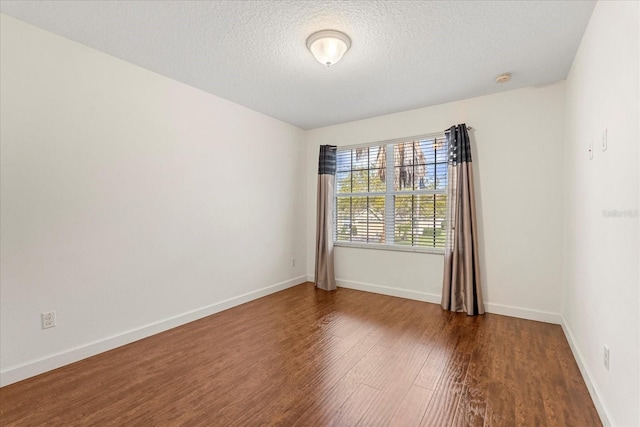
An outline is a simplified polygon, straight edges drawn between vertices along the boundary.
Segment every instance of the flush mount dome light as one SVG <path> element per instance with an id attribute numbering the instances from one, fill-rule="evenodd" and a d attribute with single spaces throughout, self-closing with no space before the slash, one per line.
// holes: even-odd
<path id="1" fill-rule="evenodd" d="M 351 39 L 345 34 L 339 31 L 333 30 L 323 30 L 312 34 L 308 38 L 306 43 L 307 47 L 318 61 L 323 65 L 330 66 L 339 61 L 351 46 Z"/>

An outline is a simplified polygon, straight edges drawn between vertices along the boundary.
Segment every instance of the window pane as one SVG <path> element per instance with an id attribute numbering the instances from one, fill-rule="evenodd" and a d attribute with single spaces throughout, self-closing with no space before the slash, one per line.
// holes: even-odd
<path id="1" fill-rule="evenodd" d="M 422 246 L 433 247 L 436 233 L 436 226 L 434 222 L 434 218 L 435 202 L 434 195 L 422 195 L 416 196 L 415 223 L 414 221 L 415 231 L 415 245 Z"/>
<path id="2" fill-rule="evenodd" d="M 425 153 L 431 151 L 426 149 L 431 146 L 431 141 L 427 140 L 423 140 L 418 142 L 414 143 L 414 162 L 413 179 L 414 189 L 422 189 L 426 188 L 426 166 L 425 166 L 428 162 L 427 157 Z"/>
<path id="3" fill-rule="evenodd" d="M 386 176 L 385 169 L 370 169 L 369 172 L 369 191 L 374 192 L 386 192 L 385 174 Z"/>
<path id="4" fill-rule="evenodd" d="M 424 154 L 425 158 L 425 163 L 434 163 L 436 158 L 436 150 L 434 150 L 434 140 L 427 140 L 422 146 L 422 150 Z"/>
<path id="5" fill-rule="evenodd" d="M 337 185 L 336 193 L 351 193 L 351 172 L 336 172 L 336 187 Z"/>
<path id="6" fill-rule="evenodd" d="M 357 193 L 364 192 L 368 191 L 368 170 L 355 170 L 351 172 L 352 180 L 352 192 Z"/>
<path id="7" fill-rule="evenodd" d="M 442 194 L 435 196 L 435 219 L 434 223 L 441 231 L 436 237 L 435 242 L 435 246 L 439 248 L 444 248 L 446 241 L 446 226 L 447 204 L 447 196 Z"/>
<path id="8" fill-rule="evenodd" d="M 410 196 L 394 196 L 394 211 L 395 213 L 394 218 L 395 222 L 394 239 L 395 244 L 402 245 L 412 245 L 412 228 L 413 196 L 409 195 Z"/>
<path id="9" fill-rule="evenodd" d="M 394 175 L 394 187 L 396 191 L 407 191 L 418 190 L 426 188 L 426 165 L 406 165 L 395 168 Z"/>
<path id="10" fill-rule="evenodd" d="M 394 242 L 399 245 L 409 245 L 440 248 L 444 247 L 445 239 L 446 195 L 413 195 L 409 196 L 394 196 L 395 225 Z"/>
<path id="11" fill-rule="evenodd" d="M 412 151 L 411 148 L 411 143 L 400 143 L 394 145 L 394 185 L 395 191 L 408 190 L 412 189 L 413 185 L 410 174 L 407 169 L 407 165 L 412 165 L 412 159 L 410 159 Z"/>
<path id="12" fill-rule="evenodd" d="M 350 221 L 345 218 L 340 219 L 340 217 L 337 221 L 337 226 L 336 241 L 350 241 Z"/>
<path id="13" fill-rule="evenodd" d="M 446 189 L 447 185 L 447 173 L 448 163 L 439 163 L 441 164 L 436 164 L 435 169 L 435 189 Z"/>
<path id="14" fill-rule="evenodd" d="M 367 197 L 351 197 L 351 211 L 353 219 L 357 219 L 364 215 L 363 219 L 366 218 L 367 204 Z"/>
<path id="15" fill-rule="evenodd" d="M 379 169 L 386 169 L 386 146 L 381 146 L 377 147 L 372 147 L 370 156 L 371 160 L 371 167 Z"/>
<path id="16" fill-rule="evenodd" d="M 385 230 L 384 224 L 385 208 L 385 200 L 384 195 L 380 197 L 369 197 L 368 204 L 369 202 L 368 217 L 367 242 L 372 243 L 382 243 Z"/>
<path id="17" fill-rule="evenodd" d="M 383 243 L 385 231 L 385 196 L 377 197 L 337 197 L 336 206 L 336 241 L 342 241 L 362 242 L 375 243 Z"/>
<path id="18" fill-rule="evenodd" d="M 337 151 L 336 157 L 337 167 L 337 171 L 349 171 L 351 168 L 351 150 L 346 150 L 348 151 Z"/>
<path id="19" fill-rule="evenodd" d="M 424 167 L 426 168 L 424 182 L 424 188 L 427 189 L 434 189 L 435 187 L 435 165 L 433 164 L 429 164 Z"/>
<path id="20" fill-rule="evenodd" d="M 428 166 L 424 165 L 413 165 L 413 179 L 414 189 L 422 189 L 426 188 L 426 167 Z"/>
<path id="21" fill-rule="evenodd" d="M 367 169 L 369 165 L 369 148 L 360 148 L 352 150 L 352 155 L 351 159 L 352 165 L 352 169 L 355 170 Z"/>
<path id="22" fill-rule="evenodd" d="M 414 143 L 414 152 L 415 164 L 423 165 L 427 163 L 428 159 L 427 155 L 432 150 L 427 150 L 431 145 L 432 140 L 422 140 Z"/>
<path id="23" fill-rule="evenodd" d="M 350 229 L 351 231 L 351 241 L 358 242 L 366 242 L 367 218 L 367 197 L 352 197 L 351 217 Z"/>
<path id="24" fill-rule="evenodd" d="M 435 161 L 438 162 L 447 162 L 448 160 L 448 148 L 446 140 L 446 138 L 438 138 L 435 140 L 436 150 L 436 154 Z"/>
<path id="25" fill-rule="evenodd" d="M 395 178 L 394 176 L 395 190 L 398 191 L 410 191 L 414 189 L 414 171 L 412 165 L 395 167 Z"/>
<path id="26" fill-rule="evenodd" d="M 422 189 L 426 188 L 426 168 L 425 166 L 428 162 L 424 149 L 428 146 L 428 141 L 424 140 L 425 141 L 407 142 L 394 145 L 394 190 L 397 191 Z"/>
<path id="27" fill-rule="evenodd" d="M 347 197 L 338 197 L 336 203 L 336 239 L 339 241 L 350 241 L 351 237 L 351 198 Z"/>
<path id="28" fill-rule="evenodd" d="M 445 228 L 446 223 L 447 207 L 446 198 L 447 200 L 447 195 L 441 194 L 437 194 L 435 197 L 435 211 L 436 225 L 440 224 L 441 228 Z"/>
<path id="29" fill-rule="evenodd" d="M 416 197 L 416 205 L 414 221 L 415 233 L 415 244 L 419 246 L 436 247 L 444 247 L 445 235 L 446 199 L 446 195 L 421 195 Z"/>

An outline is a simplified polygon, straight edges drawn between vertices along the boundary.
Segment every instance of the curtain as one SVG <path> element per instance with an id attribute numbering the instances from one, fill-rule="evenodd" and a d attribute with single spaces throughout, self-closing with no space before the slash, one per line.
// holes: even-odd
<path id="1" fill-rule="evenodd" d="M 477 237 L 478 231 L 476 217 L 475 197 L 470 143 L 466 125 L 462 124 L 451 127 L 446 133 L 449 149 L 448 172 L 449 179 L 448 196 L 448 207 L 446 223 L 447 231 L 447 238 L 445 249 L 443 286 L 441 306 L 446 310 L 465 312 L 469 315 L 484 314 L 484 308 L 481 287 L 480 270 Z"/>
<path id="2" fill-rule="evenodd" d="M 336 166 L 336 146 L 324 145 L 320 147 L 317 189 L 317 213 L 316 236 L 315 281 L 316 287 L 327 291 L 331 291 L 336 289 L 333 254 L 333 227 L 334 193 Z"/>

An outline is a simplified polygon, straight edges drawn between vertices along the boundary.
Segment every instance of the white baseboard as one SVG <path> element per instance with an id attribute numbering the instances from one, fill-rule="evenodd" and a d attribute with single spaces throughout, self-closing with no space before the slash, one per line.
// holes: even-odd
<path id="1" fill-rule="evenodd" d="M 348 280 L 336 279 L 336 283 L 338 287 L 342 287 L 352 289 L 403 298 L 427 302 L 439 304 L 440 302 L 440 295 L 427 293 L 413 290 L 383 286 Z"/>
<path id="2" fill-rule="evenodd" d="M 17 366 L 10 367 L 0 372 L 0 387 L 14 383 L 95 355 L 136 341 L 147 337 L 185 324 L 211 315 L 262 297 L 294 286 L 306 281 L 306 276 L 300 276 L 234 297 L 197 309 L 112 336 Z"/>
<path id="3" fill-rule="evenodd" d="M 561 325 L 574 357 L 577 363 L 588 390 L 593 401 L 602 423 L 606 427 L 616 425 L 614 422 L 601 397 L 602 395 L 593 379 L 594 378 L 585 359 L 576 342 L 572 331 L 563 316 L 561 316 Z"/>
<path id="4" fill-rule="evenodd" d="M 336 283 L 340 287 L 405 298 L 437 304 L 441 304 L 441 295 L 400 288 L 391 287 L 340 279 L 336 279 Z M 560 314 L 525 308 L 485 302 L 485 308 L 486 312 L 490 313 L 555 324 L 561 324 L 561 318 Z M 307 276 L 307 281 L 313 282 L 313 276 Z"/>
<path id="5" fill-rule="evenodd" d="M 486 302 L 484 303 L 486 312 L 496 314 L 530 320 L 560 325 L 561 323 L 561 314 L 514 306 Z"/>

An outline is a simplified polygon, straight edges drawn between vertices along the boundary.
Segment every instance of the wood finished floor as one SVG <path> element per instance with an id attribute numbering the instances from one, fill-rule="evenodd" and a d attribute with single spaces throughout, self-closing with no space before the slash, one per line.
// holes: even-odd
<path id="1" fill-rule="evenodd" d="M 599 426 L 600 422 L 560 326 L 488 314 L 477 318 L 444 311 L 437 305 L 345 289 L 330 293 L 316 290 L 312 284 L 303 284 L 154 336 L 0 389 L 0 419 L 2 426 L 177 426 L 250 426 L 269 425 L 296 426 Z"/>

